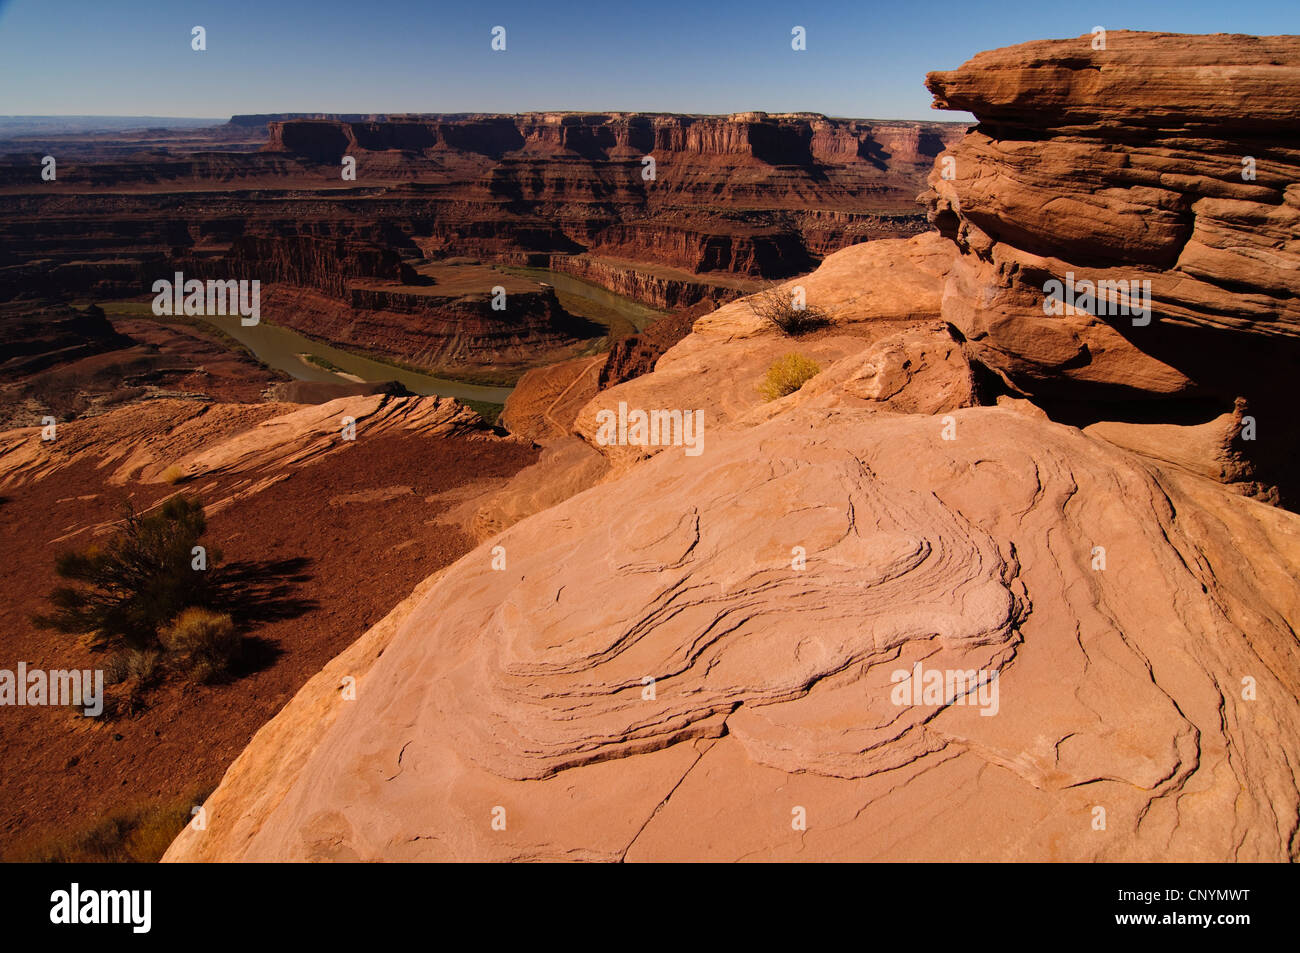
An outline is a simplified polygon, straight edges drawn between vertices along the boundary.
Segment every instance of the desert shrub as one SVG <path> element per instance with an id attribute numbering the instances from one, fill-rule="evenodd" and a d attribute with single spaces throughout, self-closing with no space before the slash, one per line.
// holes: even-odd
<path id="1" fill-rule="evenodd" d="M 192 818 L 192 808 L 204 802 L 211 792 L 203 788 L 183 797 L 159 801 L 141 802 L 115 810 L 85 828 L 68 830 L 24 847 L 20 846 L 5 855 L 4 861 L 49 863 L 153 863 L 159 860 L 170 844 Z"/>
<path id="2" fill-rule="evenodd" d="M 128 679 L 128 652 L 117 652 L 110 656 L 104 665 L 104 676 L 106 684 L 110 686 L 120 684 Z"/>
<path id="3" fill-rule="evenodd" d="M 185 476 L 184 470 L 178 464 L 172 464 L 162 471 L 160 475 L 161 481 L 169 485 L 175 485 L 183 480 Z"/>
<path id="4" fill-rule="evenodd" d="M 112 654 L 104 665 L 106 689 L 104 693 L 102 719 L 107 722 L 124 717 L 132 717 L 148 708 L 147 698 L 150 692 L 161 680 L 166 671 L 164 653 L 156 649 L 141 650 L 125 649 Z"/>
<path id="5" fill-rule="evenodd" d="M 822 327 L 829 323 L 829 317 L 823 309 L 807 305 L 802 308 L 796 308 L 791 294 L 778 287 L 772 287 L 751 296 L 747 300 L 752 311 L 761 318 L 771 321 L 784 333 L 794 336 Z"/>
<path id="6" fill-rule="evenodd" d="M 146 650 L 126 649 L 115 653 L 109 657 L 104 667 L 106 684 L 112 685 L 133 682 L 142 687 L 147 686 L 154 682 L 160 671 L 161 651 L 150 649 Z"/>
<path id="7" fill-rule="evenodd" d="M 792 353 L 784 356 L 772 364 L 758 390 L 765 400 L 772 401 L 788 395 L 798 390 L 809 380 L 820 373 L 821 368 L 815 361 L 798 354 Z"/>
<path id="8" fill-rule="evenodd" d="M 229 673 L 232 665 L 239 657 L 242 640 L 229 613 L 219 613 L 195 606 L 182 611 L 173 622 L 159 629 L 158 638 L 165 652 L 168 666 L 182 672 L 197 681 L 204 682 L 211 681 Z"/>
<path id="9" fill-rule="evenodd" d="M 125 653 L 126 667 L 126 679 L 134 682 L 141 687 L 145 687 L 153 683 L 159 675 L 162 653 L 155 650 L 129 650 Z"/>
<path id="10" fill-rule="evenodd" d="M 157 631 L 187 607 L 208 607 L 216 600 L 212 572 L 192 569 L 192 550 L 207 528 L 202 503 L 184 496 L 170 498 L 156 511 L 145 516 L 128 509 L 122 528 L 102 547 L 61 554 L 56 560 L 56 572 L 77 585 L 56 587 L 49 596 L 54 611 L 33 617 L 36 625 L 68 633 L 89 633 L 97 645 L 143 651 L 159 648 Z M 208 564 L 214 566 L 221 554 L 209 551 Z"/>

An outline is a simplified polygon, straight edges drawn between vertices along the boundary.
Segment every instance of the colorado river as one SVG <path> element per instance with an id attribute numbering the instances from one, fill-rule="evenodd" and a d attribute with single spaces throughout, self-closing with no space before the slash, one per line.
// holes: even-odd
<path id="1" fill-rule="evenodd" d="M 201 316 L 205 320 L 247 348 L 261 363 L 299 380 L 325 382 L 358 379 L 369 382 L 397 380 L 415 394 L 444 396 L 486 404 L 504 404 L 513 387 L 479 385 L 445 379 L 395 366 L 328 345 L 281 326 L 262 321 L 258 325 L 244 326 L 238 316 Z M 591 346 L 596 349 L 641 329 L 663 313 L 568 275 L 540 269 L 501 269 L 551 284 L 565 309 L 609 328 L 608 339 L 595 339 Z M 151 314 L 150 305 L 136 301 L 102 303 L 110 314 L 145 316 Z M 318 357 L 325 366 L 306 360 L 304 356 Z"/>
<path id="2" fill-rule="evenodd" d="M 524 268 L 497 266 L 502 271 L 523 276 L 552 285 L 561 304 L 569 313 L 587 318 L 608 327 L 611 342 L 643 330 L 648 324 L 667 313 L 655 310 L 634 300 L 619 295 L 597 285 L 564 273 L 535 268 Z"/>
<path id="3" fill-rule="evenodd" d="M 238 316 L 205 316 L 206 320 L 248 348 L 260 362 L 300 380 L 334 382 L 348 379 L 325 368 L 302 359 L 299 355 L 306 354 L 324 359 L 344 373 L 369 381 L 397 380 L 415 394 L 444 396 L 493 404 L 503 404 L 513 388 L 476 385 L 447 380 L 397 367 L 348 352 L 311 339 L 291 330 L 264 322 L 251 326 L 243 326 Z"/>

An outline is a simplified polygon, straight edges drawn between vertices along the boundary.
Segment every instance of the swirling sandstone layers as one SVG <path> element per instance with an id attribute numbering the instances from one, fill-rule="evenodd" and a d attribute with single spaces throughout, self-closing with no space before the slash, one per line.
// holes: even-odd
<path id="1" fill-rule="evenodd" d="M 695 458 L 670 445 L 644 460 L 615 454 L 617 476 L 510 526 L 438 576 L 318 676 L 248 747 L 208 803 L 209 830 L 182 833 L 169 860 L 414 859 L 1283 859 L 1294 856 L 1300 780 L 1287 754 L 1300 734 L 1300 653 L 1294 633 L 1300 618 L 1300 519 L 1049 421 L 1025 401 L 976 407 L 959 342 L 925 322 L 851 341 L 849 310 L 822 348 L 850 351 L 797 393 L 769 405 L 738 383 L 726 398 L 729 423 L 705 424 L 705 452 Z M 744 377 L 738 357 L 756 347 L 789 348 L 739 301 L 720 308 L 649 374 L 603 392 L 593 403 L 670 397 L 682 384 L 672 365 L 712 364 Z M 997 679 L 996 715 L 982 716 L 977 691 L 928 703 L 895 704 L 895 674 L 921 668 Z M 926 252 L 912 241 L 871 248 L 880 273 L 909 269 L 924 301 Z M 833 258 L 809 283 L 826 294 L 854 271 Z M 345 675 L 359 680 L 355 702 L 339 695 Z M 807 831 L 790 826 L 795 810 L 807 818 Z"/>
<path id="2" fill-rule="evenodd" d="M 1077 431 L 1002 408 L 955 411 L 958 440 L 942 441 L 938 418 L 799 408 L 748 431 L 716 435 L 708 453 L 695 461 L 670 451 L 504 532 L 450 568 L 387 634 L 372 634 L 318 679 L 255 740 L 209 804 L 209 831 L 183 833 L 170 859 L 794 858 L 1281 859 L 1293 853 L 1298 782 L 1285 753 L 1300 734 L 1296 518 L 1225 494 L 1213 514 L 1198 507 L 1198 493 Z M 998 714 L 984 718 L 973 704 L 894 705 L 891 673 L 922 668 L 998 673 Z M 361 677 L 355 703 L 336 694 L 345 674 Z M 1107 569 L 1094 571 L 1093 545 L 1107 546 Z M 791 830 L 793 808 L 807 811 L 808 831 Z M 1107 830 L 1092 829 L 1093 807 L 1106 807 Z M 493 571 L 493 546 L 505 547 L 507 569 Z M 505 807 L 506 831 L 492 830 L 494 808 Z M 1242 700 L 1245 677 L 1258 682 L 1258 698 Z M 793 568 L 794 546 L 807 551 L 806 569 Z M 358 657 L 383 653 L 368 669 Z M 283 751 L 272 738 L 295 735 Z"/>
<path id="3" fill-rule="evenodd" d="M 1300 854 L 1300 642 L 1300 516 L 1232 493 L 1210 474 L 1053 421 L 1029 400 L 991 395 L 978 360 L 1031 388 L 1013 348 L 1050 347 L 1062 327 L 1100 328 L 1013 313 L 1015 336 L 943 317 L 986 313 L 1016 269 L 1000 272 L 972 246 L 977 226 L 963 223 L 955 250 L 937 235 L 844 249 L 799 282 L 832 326 L 798 342 L 781 335 L 740 299 L 706 316 L 646 374 L 600 392 L 578 413 L 574 431 L 609 463 L 603 480 L 548 508 L 515 509 L 496 534 L 434 578 L 316 677 L 250 744 L 208 803 L 208 830 L 182 832 L 167 860 L 586 859 L 1296 860 Z M 705 411 L 702 449 L 609 445 L 598 438 L 597 413 L 618 405 Z M 756 391 L 767 364 L 792 349 L 816 358 L 823 370 L 794 394 L 765 404 Z M 894 689 L 916 669 L 972 676 L 939 698 L 898 698 Z M 1280 315 L 1290 306 L 1282 289 L 1259 288 L 1249 307 Z M 1069 45 L 1043 53 L 1045 74 L 1073 69 Z M 1212 327 L 1226 349 L 1250 330 Z M 346 675 L 359 680 L 356 701 L 339 694 Z M 1193 430 L 1166 423 L 1173 445 Z M 1286 337 L 1263 322 L 1266 343 Z"/>

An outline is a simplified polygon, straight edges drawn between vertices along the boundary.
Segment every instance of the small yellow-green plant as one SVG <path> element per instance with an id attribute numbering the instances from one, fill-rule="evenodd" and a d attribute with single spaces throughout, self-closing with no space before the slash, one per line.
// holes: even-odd
<path id="1" fill-rule="evenodd" d="M 181 612 L 172 623 L 159 629 L 158 636 L 169 663 L 199 682 L 213 681 L 228 673 L 232 665 L 238 658 L 242 645 L 242 637 L 237 631 L 230 615 L 192 606 Z"/>
<path id="2" fill-rule="evenodd" d="M 808 381 L 820 373 L 821 368 L 815 361 L 795 353 L 791 353 L 784 356 L 772 364 L 758 390 L 765 400 L 772 401 L 788 395 L 798 390 Z"/>

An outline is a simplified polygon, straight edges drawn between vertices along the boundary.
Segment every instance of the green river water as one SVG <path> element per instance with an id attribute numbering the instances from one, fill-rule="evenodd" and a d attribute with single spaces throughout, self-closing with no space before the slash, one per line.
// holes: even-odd
<path id="1" fill-rule="evenodd" d="M 300 355 L 312 355 L 322 359 L 346 374 L 368 381 L 397 380 L 415 394 L 449 396 L 459 400 L 502 405 L 514 388 L 479 385 L 441 378 L 388 364 L 316 341 L 290 329 L 263 321 L 253 326 L 243 326 L 238 316 L 203 316 L 207 321 L 243 345 L 264 364 L 299 380 L 333 382 L 346 379 L 326 368 L 304 360 Z M 640 329 L 662 314 L 643 305 L 568 275 L 537 269 L 502 269 L 526 275 L 551 284 L 564 309 L 609 328 L 610 338 L 621 338 Z M 112 313 L 150 312 L 147 304 L 122 303 L 105 307 Z M 592 345 L 596 350 L 605 346 L 605 339 L 596 339 Z"/>

